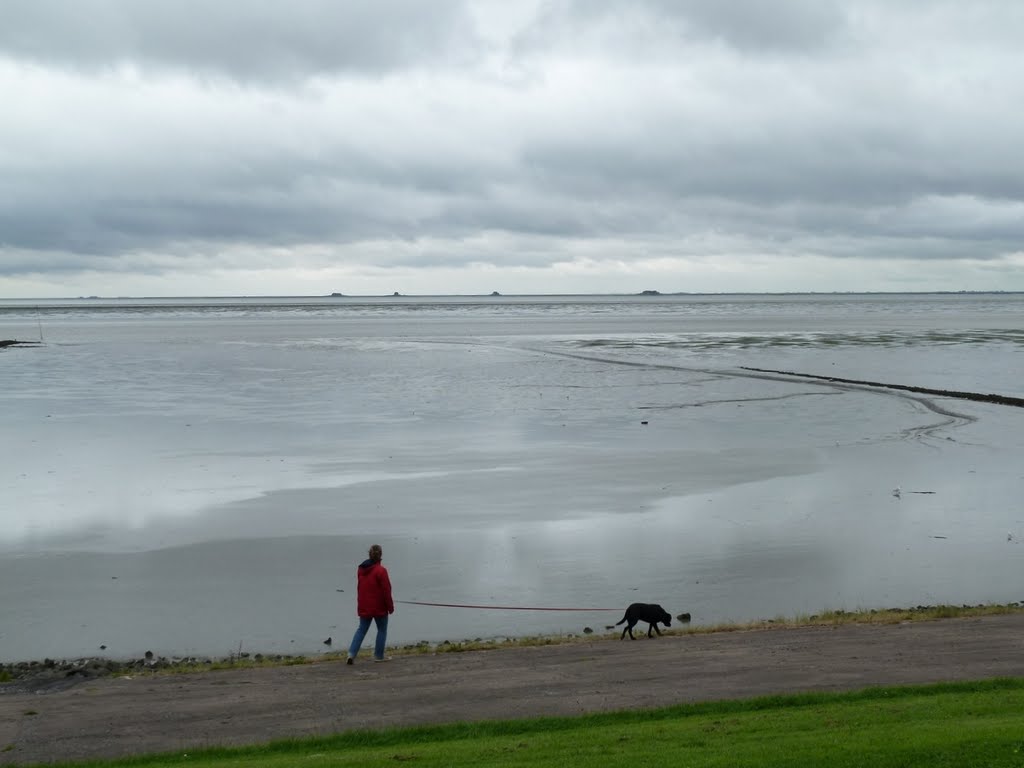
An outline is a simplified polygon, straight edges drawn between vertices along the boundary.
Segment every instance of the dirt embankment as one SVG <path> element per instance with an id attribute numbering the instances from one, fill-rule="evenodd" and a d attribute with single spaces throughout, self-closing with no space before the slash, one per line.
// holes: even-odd
<path id="1" fill-rule="evenodd" d="M 147 752 L 187 750 L 209 746 L 257 743 L 278 738 L 327 734 L 347 729 L 583 713 L 812 690 L 846 690 L 878 685 L 907 684 L 1024 675 L 1024 613 L 893 625 L 851 625 L 668 636 L 634 641 L 596 640 L 563 645 L 470 652 L 402 656 L 380 665 L 362 655 L 352 667 L 340 661 L 182 675 L 126 675 L 87 680 L 64 690 L 15 691 L 0 684 L 0 764 L 116 757 Z"/>

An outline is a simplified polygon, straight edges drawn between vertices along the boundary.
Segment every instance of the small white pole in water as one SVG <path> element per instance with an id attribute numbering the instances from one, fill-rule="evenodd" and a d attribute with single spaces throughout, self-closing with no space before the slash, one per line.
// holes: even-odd
<path id="1" fill-rule="evenodd" d="M 36 307 L 37 313 L 37 321 L 39 333 L 39 341 L 42 345 L 43 341 L 43 334 L 41 326 L 41 316 L 39 310 L 39 306 Z"/>

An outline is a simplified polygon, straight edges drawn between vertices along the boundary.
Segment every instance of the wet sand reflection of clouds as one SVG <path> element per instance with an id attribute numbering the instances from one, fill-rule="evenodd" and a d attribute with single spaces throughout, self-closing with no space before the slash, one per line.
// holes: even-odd
<path id="1" fill-rule="evenodd" d="M 96 316 L 75 308 L 46 320 L 48 344 L 4 357 L 0 381 L 16 408 L 0 412 L 0 429 L 20 439 L 0 444 L 5 504 L 0 532 L 0 599 L 15 631 L 3 631 L 0 658 L 135 651 L 226 653 L 239 644 L 276 652 L 318 652 L 354 611 L 351 581 L 370 539 L 384 545 L 398 596 L 464 603 L 624 606 L 638 598 L 692 614 L 695 625 L 840 608 L 1019 599 L 1018 504 L 1024 419 L 1019 409 L 748 375 L 741 365 L 1021 395 L 1020 335 L 1008 332 L 1024 298 L 982 311 L 953 297 L 915 300 L 909 309 L 894 298 L 832 302 L 666 300 L 654 307 L 604 301 L 594 313 L 583 303 L 488 307 L 480 315 L 456 302 L 435 312 L 428 303 L 404 314 L 399 304 L 348 316 L 344 307 L 278 310 L 247 307 L 245 319 L 220 310 L 214 319 L 199 306 Z M 403 606 L 389 633 L 395 642 L 580 630 L 584 617 L 434 609 Z"/>

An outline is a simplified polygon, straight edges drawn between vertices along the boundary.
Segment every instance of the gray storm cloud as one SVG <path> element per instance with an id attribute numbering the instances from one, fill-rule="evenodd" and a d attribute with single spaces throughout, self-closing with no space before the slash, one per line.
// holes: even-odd
<path id="1" fill-rule="evenodd" d="M 707 258 L 706 245 L 733 268 L 749 254 L 835 259 L 1000 260 L 1019 254 L 1024 237 L 1024 159 L 1018 148 L 1024 126 L 1018 33 L 1024 33 L 1024 11 L 1008 2 L 950 3 L 686 1 L 443 2 L 168 2 L 9 0 L 0 29 L 0 94 L 9 108 L 0 129 L 0 283 L 26 275 L 239 268 L 248 263 L 263 269 L 359 264 L 371 267 L 542 267 L 579 257 L 628 264 L 637 252 L 663 258 Z"/>
<path id="2" fill-rule="evenodd" d="M 471 56 L 475 45 L 472 25 L 463 1 L 434 0 L 428 5 L 412 0 L 377 0 L 371 3 L 301 0 L 285 3 L 268 0 L 233 2 L 198 0 L 79 0 L 69 3 L 58 0 L 8 0 L 2 9 L 7 23 L 0 25 L 0 48 L 15 57 L 42 64 L 96 71 L 128 62 L 153 69 L 183 70 L 202 76 L 219 76 L 246 81 L 263 79 L 275 81 L 342 72 L 369 74 L 399 70 L 425 62 L 459 61 Z"/>

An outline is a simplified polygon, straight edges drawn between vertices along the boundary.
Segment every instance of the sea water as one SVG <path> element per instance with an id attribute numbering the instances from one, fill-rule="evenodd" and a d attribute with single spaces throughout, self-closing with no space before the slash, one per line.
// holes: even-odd
<path id="1" fill-rule="evenodd" d="M 813 614 L 821 610 L 1024 600 L 1023 411 L 1017 407 L 748 370 L 754 368 L 919 387 L 1024 397 L 1024 294 L 841 295 L 183 299 L 0 301 L 0 338 L 43 343 L 0 350 L 0 661 L 73 656 L 222 655 L 238 652 L 311 653 L 344 648 L 355 628 L 355 571 L 371 543 L 381 543 L 398 602 L 388 635 L 394 644 L 606 630 L 630 602 L 656 602 L 701 624 Z"/>

